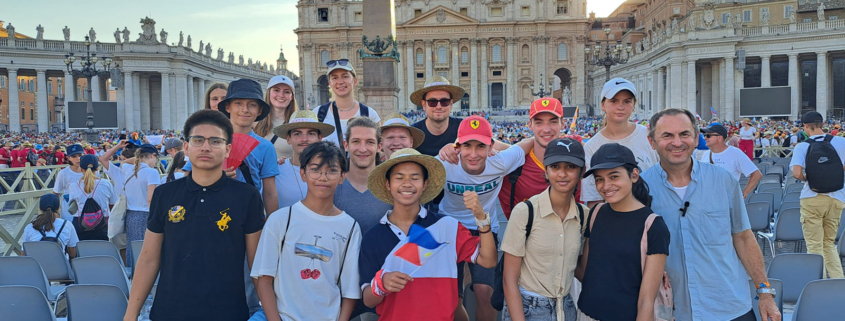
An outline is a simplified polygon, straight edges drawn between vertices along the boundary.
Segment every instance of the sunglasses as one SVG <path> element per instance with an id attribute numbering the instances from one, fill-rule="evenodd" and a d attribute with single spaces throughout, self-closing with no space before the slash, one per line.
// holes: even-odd
<path id="1" fill-rule="evenodd" d="M 720 136 L 722 135 L 716 134 L 705 134 L 704 137 L 708 138 Z"/>
<path id="2" fill-rule="evenodd" d="M 343 66 L 347 66 L 349 62 L 349 60 L 347 59 L 340 59 L 338 60 L 331 60 L 326 63 L 327 67 L 332 68 L 330 67 L 334 67 L 337 65 Z"/>
<path id="3" fill-rule="evenodd" d="M 442 106 L 446 107 L 452 105 L 452 100 L 448 98 L 443 98 L 438 100 L 436 99 L 430 99 L 426 100 L 428 106 L 431 107 L 437 107 L 438 103 Z"/>

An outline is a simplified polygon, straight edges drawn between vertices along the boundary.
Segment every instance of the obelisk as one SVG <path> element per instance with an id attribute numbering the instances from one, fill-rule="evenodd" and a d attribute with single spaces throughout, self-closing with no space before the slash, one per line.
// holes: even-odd
<path id="1" fill-rule="evenodd" d="M 387 53 L 396 52 L 395 43 L 390 43 L 390 47 L 382 52 L 372 51 L 364 45 L 361 59 L 364 66 L 362 91 L 365 97 L 365 103 L 377 111 L 379 115 L 383 117 L 397 110 L 397 95 L 398 91 L 396 79 L 396 70 L 398 57 Z M 368 42 L 373 42 L 378 37 L 383 43 L 388 43 L 388 38 L 395 40 L 395 13 L 393 0 L 368 0 L 363 2 L 363 14 L 365 18 L 363 22 L 363 34 Z"/>

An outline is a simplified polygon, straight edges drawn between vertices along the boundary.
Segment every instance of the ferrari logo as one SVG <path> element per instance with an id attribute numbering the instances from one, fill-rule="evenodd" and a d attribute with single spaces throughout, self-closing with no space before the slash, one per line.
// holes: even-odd
<path id="1" fill-rule="evenodd" d="M 470 123 L 472 129 L 478 129 L 480 125 L 480 122 L 477 120 L 472 120 Z"/>
<path id="2" fill-rule="evenodd" d="M 549 100 L 542 100 L 541 103 L 544 107 L 547 107 L 549 104 Z"/>
<path id="3" fill-rule="evenodd" d="M 168 220 L 171 222 L 176 223 L 180 222 L 184 220 L 185 210 L 185 208 L 177 205 L 177 206 L 172 207 L 168 212 Z"/>

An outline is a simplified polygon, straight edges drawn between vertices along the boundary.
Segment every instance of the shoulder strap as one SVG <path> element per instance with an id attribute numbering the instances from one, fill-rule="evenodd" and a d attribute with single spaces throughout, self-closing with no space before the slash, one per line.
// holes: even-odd
<path id="1" fill-rule="evenodd" d="M 604 203 L 599 203 L 591 209 L 590 216 L 589 230 L 591 231 L 594 224 L 595 220 L 600 208 L 601 208 Z"/>
<path id="2" fill-rule="evenodd" d="M 520 166 L 510 173 L 508 175 L 508 179 L 511 184 L 509 199 L 509 203 L 511 211 L 512 211 L 514 207 L 515 195 L 515 188 L 519 178 L 521 176 L 524 164 L 523 166 Z"/>
<path id="3" fill-rule="evenodd" d="M 251 172 L 249 167 L 245 160 L 238 167 L 241 171 L 244 177 L 246 183 L 247 183 L 255 187 L 257 187 L 254 183 L 254 182 L 251 176 Z"/>
<path id="4" fill-rule="evenodd" d="M 527 200 L 523 202 L 527 205 L 528 209 L 528 219 L 527 219 L 525 235 L 526 241 L 530 235 L 533 228 L 534 214 L 533 204 L 528 200 Z"/>
<path id="5" fill-rule="evenodd" d="M 714 164 L 714 162 L 712 156 L 713 153 L 711 149 L 709 152 L 708 150 L 710 164 Z"/>
<path id="6" fill-rule="evenodd" d="M 345 260 L 345 258 L 348 252 L 348 248 L 350 243 L 351 243 L 351 236 L 354 231 L 354 227 L 357 225 L 357 221 L 353 220 L 353 224 L 351 229 L 347 238 L 346 247 L 343 254 L 341 262 L 340 271 L 339 271 L 336 283 L 339 289 L 340 287 L 340 281 L 342 274 L 344 266 Z"/>
<path id="7" fill-rule="evenodd" d="M 332 102 L 332 108 L 331 108 L 334 120 L 335 130 L 335 134 L 337 135 L 338 145 L 342 151 L 342 155 L 346 155 L 346 151 L 343 145 L 343 141 L 344 141 L 343 137 L 342 128 L 340 124 L 340 119 L 337 108 L 336 102 Z"/>
<path id="8" fill-rule="evenodd" d="M 292 210 L 292 206 L 293 206 L 292 204 L 289 208 L 289 216 L 286 225 L 285 229 L 285 233 L 282 240 L 282 246 L 280 250 L 280 254 L 283 250 L 284 246 L 286 237 L 289 229 L 291 218 Z"/>
<path id="9" fill-rule="evenodd" d="M 583 230 L 584 226 L 584 212 L 583 207 L 579 204 L 578 204 L 576 200 L 576 204 L 575 204 L 579 214 L 579 218 L 582 231 Z"/>
<path id="10" fill-rule="evenodd" d="M 56 234 L 56 238 L 59 239 L 62 232 L 67 222 L 66 220 L 65 220 Z M 44 236 L 46 236 L 43 231 L 42 234 Z"/>
<path id="11" fill-rule="evenodd" d="M 271 143 L 272 145 L 273 143 L 273 146 L 279 137 L 274 134 L 270 141 Z"/>
<path id="12" fill-rule="evenodd" d="M 822 141 L 829 143 L 831 142 L 834 136 L 830 135 L 825 135 L 824 140 Z"/>
<path id="13" fill-rule="evenodd" d="M 329 103 L 322 105 L 318 108 L 318 114 L 317 112 L 318 120 L 319 122 L 323 122 L 325 120 L 328 110 L 328 109 L 331 104 Z"/>
<path id="14" fill-rule="evenodd" d="M 359 106 L 360 116 L 365 117 L 369 117 L 369 107 L 361 103 L 359 103 Z"/>
<path id="15" fill-rule="evenodd" d="M 641 256 L 641 269 L 644 271 L 648 242 L 647 234 L 652 224 L 658 215 L 652 212 L 648 217 L 645 223 L 645 227 L 643 233 L 640 244 Z"/>

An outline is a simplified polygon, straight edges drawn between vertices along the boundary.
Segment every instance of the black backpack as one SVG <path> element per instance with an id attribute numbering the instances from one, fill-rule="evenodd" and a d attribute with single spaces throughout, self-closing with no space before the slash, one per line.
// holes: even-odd
<path id="1" fill-rule="evenodd" d="M 91 193 L 88 195 L 78 219 L 78 224 L 81 231 L 92 231 L 101 229 L 108 226 L 106 226 L 106 220 L 104 214 L 100 205 L 94 200 L 94 196 L 96 189 L 99 185 L 100 181 L 98 181 Z M 79 189 L 82 189 L 81 185 Z"/>
<path id="2" fill-rule="evenodd" d="M 56 234 L 56 236 L 46 236 L 45 231 L 41 230 L 39 230 L 39 231 L 42 236 L 43 237 L 39 240 L 41 241 L 54 242 L 61 244 L 59 238 L 67 222 L 65 220 Z"/>
<path id="3" fill-rule="evenodd" d="M 36 153 L 34 149 L 29 149 L 29 150 L 26 157 L 27 161 L 33 166 L 36 166 L 39 158 L 38 154 Z"/>
<path id="4" fill-rule="evenodd" d="M 817 193 L 830 193 L 842 189 L 845 184 L 845 171 L 840 158 L 837 152 L 831 143 L 833 136 L 826 134 L 822 140 L 811 139 L 805 140 L 809 144 L 805 160 L 805 170 L 807 183 L 811 190 Z"/>

